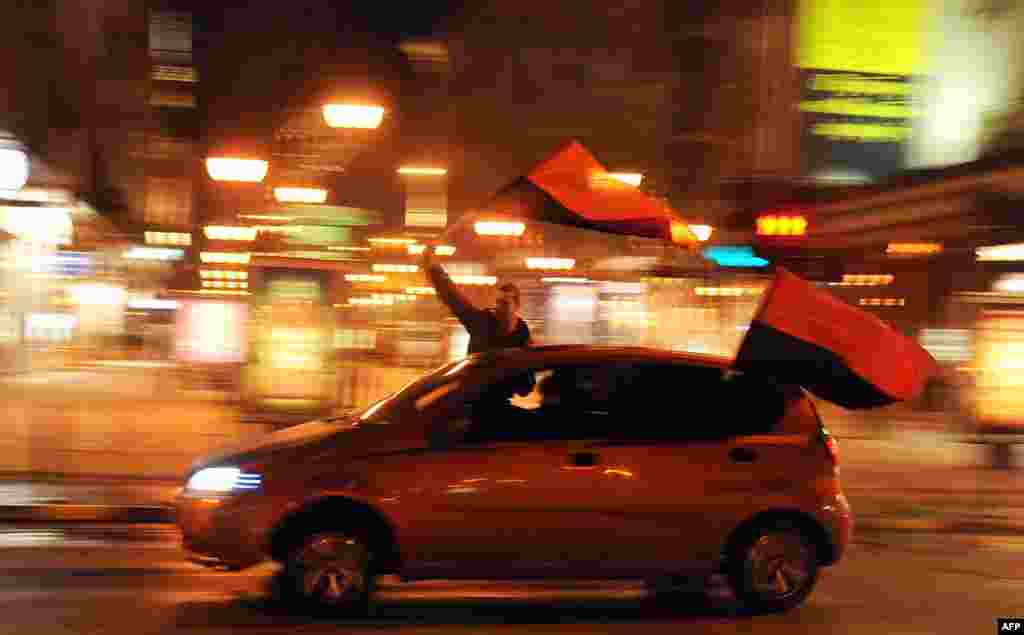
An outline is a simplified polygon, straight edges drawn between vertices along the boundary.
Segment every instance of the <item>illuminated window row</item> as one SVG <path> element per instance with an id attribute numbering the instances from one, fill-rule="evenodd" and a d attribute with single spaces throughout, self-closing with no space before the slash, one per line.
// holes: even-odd
<path id="1" fill-rule="evenodd" d="M 861 298 L 859 301 L 859 305 L 864 306 L 905 306 L 905 298 Z"/>
<path id="2" fill-rule="evenodd" d="M 145 243 L 153 245 L 165 245 L 188 246 L 192 244 L 192 238 L 191 234 L 182 232 L 167 232 L 145 231 Z"/>
<path id="3" fill-rule="evenodd" d="M 806 218 L 802 216 L 784 216 L 769 215 L 760 217 L 756 220 L 757 230 L 757 234 L 765 236 L 802 236 L 806 234 L 808 223 Z"/>
<path id="4" fill-rule="evenodd" d="M 436 295 L 436 290 L 432 287 L 409 287 L 405 290 L 407 294 L 416 295 Z"/>
<path id="5" fill-rule="evenodd" d="M 251 256 L 249 253 L 229 252 L 202 252 L 199 257 L 203 263 L 214 264 L 249 264 Z"/>
<path id="6" fill-rule="evenodd" d="M 882 274 L 878 275 L 872 274 L 844 274 L 842 282 L 838 283 L 839 286 L 882 286 L 891 284 L 894 280 L 894 276 L 890 274 Z"/>
<path id="7" fill-rule="evenodd" d="M 218 280 L 222 279 L 233 280 L 244 280 L 248 279 L 248 272 L 244 271 L 209 270 L 201 270 L 200 274 L 203 279 L 209 279 Z"/>
<path id="8" fill-rule="evenodd" d="M 243 281 L 208 280 L 204 280 L 202 284 L 204 288 L 227 289 L 248 289 L 248 283 Z"/>

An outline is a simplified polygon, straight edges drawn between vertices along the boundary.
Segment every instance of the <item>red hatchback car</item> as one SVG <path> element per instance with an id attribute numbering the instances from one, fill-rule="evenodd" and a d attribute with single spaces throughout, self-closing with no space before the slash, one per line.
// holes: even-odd
<path id="1" fill-rule="evenodd" d="M 185 545 L 196 560 L 239 568 L 270 558 L 282 563 L 288 593 L 305 603 L 357 611 L 367 608 L 377 575 L 396 574 L 405 579 L 627 578 L 653 581 L 668 578 L 703 581 L 716 572 L 724 573 L 738 598 L 754 611 L 784 611 L 801 603 L 813 589 L 820 567 L 837 563 L 852 538 L 851 512 L 840 486 L 836 447 L 802 388 L 730 369 L 728 360 L 646 349 L 560 346 L 475 355 L 437 369 L 356 416 L 308 423 L 273 434 L 261 442 L 198 461 L 180 498 L 179 521 Z"/>

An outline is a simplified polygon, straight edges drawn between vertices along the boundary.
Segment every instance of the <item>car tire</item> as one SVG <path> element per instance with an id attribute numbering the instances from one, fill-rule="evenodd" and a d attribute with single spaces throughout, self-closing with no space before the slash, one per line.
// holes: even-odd
<path id="1" fill-rule="evenodd" d="M 754 525 L 738 537 L 728 555 L 726 571 L 730 585 L 737 599 L 746 610 L 755 613 L 774 613 L 787 611 L 801 604 L 812 591 L 818 576 L 818 557 L 814 543 L 800 526 L 787 520 L 775 520 Z"/>
<path id="2" fill-rule="evenodd" d="M 287 600 L 307 610 L 356 617 L 365 615 L 369 612 L 374 588 L 374 563 L 369 541 L 360 534 L 346 531 L 329 530 L 309 533 L 288 553 L 282 573 L 283 592 Z"/>

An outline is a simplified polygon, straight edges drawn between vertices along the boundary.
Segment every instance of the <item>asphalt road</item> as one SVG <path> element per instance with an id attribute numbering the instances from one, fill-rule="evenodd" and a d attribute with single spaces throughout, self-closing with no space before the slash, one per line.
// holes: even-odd
<path id="1" fill-rule="evenodd" d="M 646 600 L 639 586 L 619 583 L 604 585 L 542 585 L 432 582 L 402 585 L 386 580 L 375 616 L 349 620 L 294 614 L 272 594 L 275 569 L 271 564 L 240 573 L 213 572 L 185 562 L 172 530 L 158 526 L 91 526 L 80 527 L 0 526 L 0 604 L 3 614 L 0 633 L 64 634 L 233 633 L 624 633 L 868 633 L 873 634 L 992 633 L 997 616 L 1024 615 L 1024 539 L 904 534 L 861 536 L 843 563 L 825 570 L 815 592 L 803 607 L 783 615 L 748 617 L 737 614 L 728 595 L 714 589 L 706 602 L 692 607 L 661 606 Z"/>

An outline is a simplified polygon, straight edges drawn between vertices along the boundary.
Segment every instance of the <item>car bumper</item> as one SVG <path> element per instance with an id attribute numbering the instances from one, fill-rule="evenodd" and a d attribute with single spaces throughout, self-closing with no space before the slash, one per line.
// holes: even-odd
<path id="1" fill-rule="evenodd" d="M 259 564 L 267 558 L 265 550 L 265 523 L 261 522 L 263 505 L 252 497 L 245 495 L 240 497 L 204 498 L 180 497 L 177 502 L 177 521 L 182 537 L 182 545 L 191 561 L 208 566 L 239 569 Z"/>
<path id="2" fill-rule="evenodd" d="M 826 565 L 833 564 L 841 559 L 851 543 L 853 536 L 854 523 L 852 511 L 848 501 L 844 494 L 838 493 L 818 510 L 818 519 L 828 534 L 831 549 L 831 553 L 823 555 L 821 564 Z"/>

